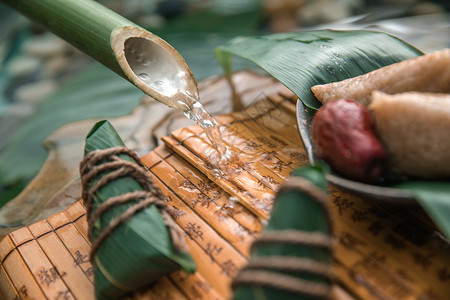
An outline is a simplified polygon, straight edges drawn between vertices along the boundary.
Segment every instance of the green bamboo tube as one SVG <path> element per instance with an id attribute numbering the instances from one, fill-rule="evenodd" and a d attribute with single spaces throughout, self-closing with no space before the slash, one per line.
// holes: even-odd
<path id="1" fill-rule="evenodd" d="M 165 41 L 125 18 L 92 0 L 1 0 L 11 7 L 65 40 L 135 85 L 148 95 L 170 106 L 178 108 L 175 95 L 177 91 L 186 91 L 193 97 L 199 97 L 196 82 L 189 68 L 179 53 Z M 145 58 L 153 63 L 147 65 L 135 56 L 136 52 Z M 159 83 L 163 82 L 168 83 L 162 87 L 155 86 L 154 82 Z"/>

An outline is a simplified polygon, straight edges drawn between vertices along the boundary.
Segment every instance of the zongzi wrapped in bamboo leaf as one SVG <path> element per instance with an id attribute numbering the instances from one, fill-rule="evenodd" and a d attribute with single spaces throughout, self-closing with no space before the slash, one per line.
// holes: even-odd
<path id="1" fill-rule="evenodd" d="M 323 165 L 305 167 L 294 171 L 293 175 L 281 189 L 277 198 L 268 224 L 262 235 L 253 243 L 250 263 L 240 271 L 233 283 L 235 291 L 233 300 L 265 299 L 270 300 L 287 299 L 328 299 L 331 291 L 331 256 L 332 248 L 331 227 L 326 206 L 326 196 L 324 192 L 326 183 Z"/>
<path id="2" fill-rule="evenodd" d="M 96 124 L 87 136 L 85 146 L 85 157 L 79 166 L 83 185 L 83 197 L 86 202 L 90 234 L 92 245 L 91 260 L 94 265 L 96 295 L 98 299 L 115 299 L 157 280 L 161 277 L 181 269 L 189 273 L 195 271 L 195 264 L 185 247 L 184 238 L 168 214 L 160 192 L 152 183 L 150 176 L 133 152 L 125 147 L 117 133 L 108 121 L 101 121 Z"/>

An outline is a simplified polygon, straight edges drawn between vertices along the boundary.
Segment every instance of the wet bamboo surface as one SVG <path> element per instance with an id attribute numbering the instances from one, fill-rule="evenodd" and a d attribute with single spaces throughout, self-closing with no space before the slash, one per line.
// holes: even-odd
<path id="1" fill-rule="evenodd" d="M 270 96 L 241 112 L 218 117 L 224 142 L 239 158 L 231 162 L 224 170 L 225 176 L 216 177 L 215 152 L 197 125 L 174 131 L 170 136 L 162 138 L 165 143 L 141 158 L 162 190 L 174 220 L 184 231 L 189 248 L 198 268 L 196 273 L 187 275 L 180 271 L 163 278 L 154 285 L 130 295 L 131 299 L 227 299 L 233 295 L 229 285 L 239 269 L 248 261 L 250 244 L 261 232 L 269 216 L 276 192 L 294 169 L 308 163 L 297 132 L 295 116 L 295 98 L 285 91 Z M 358 198 L 330 186 L 330 207 L 337 244 L 332 267 L 337 279 L 334 294 L 336 299 L 447 299 L 450 294 L 450 247 L 431 224 L 421 210 L 416 207 L 399 207 Z M 65 210 L 36 223 L 13 232 L 0 242 L 0 299 L 94 299 L 93 270 L 88 258 L 90 244 L 87 235 L 86 210 L 80 201 Z"/>

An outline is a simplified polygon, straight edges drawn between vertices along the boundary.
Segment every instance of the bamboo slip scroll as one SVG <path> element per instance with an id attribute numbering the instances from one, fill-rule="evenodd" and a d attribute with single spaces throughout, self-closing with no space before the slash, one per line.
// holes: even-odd
<path id="1" fill-rule="evenodd" d="M 141 158 L 164 195 L 172 217 L 184 232 L 191 254 L 197 265 L 197 272 L 189 276 L 179 271 L 161 279 L 154 285 L 130 295 L 130 299 L 228 299 L 232 296 L 231 282 L 239 269 L 247 263 L 251 243 L 259 236 L 270 214 L 276 191 L 287 179 L 292 170 L 308 163 L 297 132 L 295 117 L 295 98 L 285 91 L 270 96 L 241 112 L 217 117 L 225 143 L 234 151 L 239 153 L 240 160 L 230 167 L 230 176 L 217 177 L 204 150 L 211 147 L 205 136 L 196 125 L 178 130 L 163 139 L 165 143 Z M 377 205 L 330 187 L 330 207 L 338 242 L 334 255 L 333 271 L 337 277 L 336 284 L 342 292 L 335 297 L 339 299 L 443 299 L 450 294 L 450 257 L 444 244 L 426 218 L 414 209 L 397 210 Z M 92 266 L 88 257 L 90 245 L 87 235 L 86 210 L 80 201 L 65 210 L 41 221 L 13 232 L 0 242 L 0 299 L 94 299 Z"/>

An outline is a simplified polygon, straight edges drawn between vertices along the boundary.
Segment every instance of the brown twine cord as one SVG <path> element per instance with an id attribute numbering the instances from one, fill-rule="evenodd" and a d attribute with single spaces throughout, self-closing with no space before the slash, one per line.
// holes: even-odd
<path id="1" fill-rule="evenodd" d="M 318 298 L 325 298 L 329 297 L 329 287 L 325 284 L 317 282 L 313 282 L 287 275 L 270 271 L 254 270 L 247 270 L 245 269 L 239 272 L 232 284 L 233 289 L 242 285 L 246 285 L 267 287 L 290 292 L 300 295 L 305 295 Z"/>
<path id="2" fill-rule="evenodd" d="M 122 160 L 117 156 L 120 154 L 125 154 L 131 156 L 139 165 L 143 166 L 134 151 L 125 147 L 118 147 L 102 150 L 96 150 L 89 153 L 84 157 L 80 164 L 80 171 L 83 189 L 82 194 L 87 211 L 87 216 L 89 220 L 91 209 L 92 201 L 86 201 L 90 197 L 89 193 L 93 194 L 93 191 L 88 189 L 88 185 L 91 180 L 107 170 L 114 169 L 123 165 Z M 104 164 L 96 166 L 99 162 L 109 159 L 108 158 L 112 161 Z M 152 187 L 146 188 L 143 187 L 144 190 L 152 190 Z M 154 189 L 155 193 L 159 193 L 158 189 Z"/>
<path id="3" fill-rule="evenodd" d="M 293 276 L 275 272 L 280 271 L 300 272 L 318 275 L 328 281 L 332 281 L 333 277 L 331 270 L 326 264 L 309 259 L 291 256 L 264 256 L 251 259 L 248 265 L 241 270 L 233 281 L 233 288 L 244 285 L 270 287 L 275 289 L 287 291 L 300 295 L 305 295 L 318 298 L 329 298 L 330 287 L 326 284 L 304 280 Z M 252 250 L 257 246 L 265 244 L 281 244 L 302 245 L 321 249 L 332 252 L 333 242 L 331 237 L 322 233 L 301 231 L 297 230 L 274 230 L 265 232 L 252 243 Z M 301 177 L 292 177 L 280 189 L 279 194 L 291 191 L 299 192 L 308 196 L 319 204 L 327 215 L 329 228 L 331 233 L 331 222 L 327 206 L 327 196 L 322 190 L 306 179 Z"/>
<path id="4" fill-rule="evenodd" d="M 247 270 L 252 269 L 267 269 L 283 271 L 298 272 L 302 272 L 316 275 L 321 276 L 331 281 L 333 275 L 328 265 L 327 264 L 310 259 L 306 258 L 285 256 L 261 256 L 259 257 L 252 258 L 251 263 L 246 268 Z"/>
<path id="5" fill-rule="evenodd" d="M 95 221 L 108 210 L 116 206 L 129 202 L 136 201 L 136 202 L 145 199 L 149 197 L 149 193 L 145 191 L 136 191 L 130 193 L 110 198 L 103 203 L 93 212 L 88 220 L 88 227 L 93 228 Z M 166 205 L 164 201 L 156 198 L 152 194 L 150 197 L 152 200 L 150 204 L 156 205 L 158 209 L 163 209 Z M 91 240 L 92 238 L 90 235 L 89 237 Z"/>
<path id="6" fill-rule="evenodd" d="M 102 150 L 96 150 L 89 153 L 84 157 L 80 164 L 80 171 L 83 190 L 82 194 L 87 211 L 87 215 L 89 228 L 89 238 L 92 239 L 95 222 L 100 218 L 103 213 L 118 205 L 131 202 L 137 202 L 110 222 L 107 227 L 103 230 L 92 244 L 90 255 L 92 261 L 95 254 L 104 241 L 122 224 L 127 221 L 138 212 L 152 205 L 156 205 L 159 210 L 164 221 L 168 227 L 172 238 L 173 246 L 181 250 L 187 251 L 187 249 L 182 232 L 172 219 L 170 215 L 162 194 L 160 190 L 154 184 L 153 180 L 148 171 L 134 151 L 125 147 L 118 147 Z M 92 212 L 93 198 L 100 189 L 115 180 L 126 176 L 131 176 L 139 183 L 143 190 L 131 192 L 111 198 L 102 203 L 94 212 Z M 93 185 L 89 187 L 91 180 L 106 171 L 111 171 Z M 120 154 L 125 154 L 131 156 L 138 164 L 119 158 Z M 96 165 L 101 162 L 105 162 L 102 165 Z"/>
<path id="7" fill-rule="evenodd" d="M 259 238 L 254 241 L 252 245 L 252 249 L 257 246 L 264 244 L 282 244 L 303 245 L 312 247 L 321 248 L 328 250 L 331 250 L 332 246 L 332 241 L 330 237 L 326 235 L 321 233 L 311 232 L 304 232 L 296 230 L 272 230 L 263 233 Z"/>

